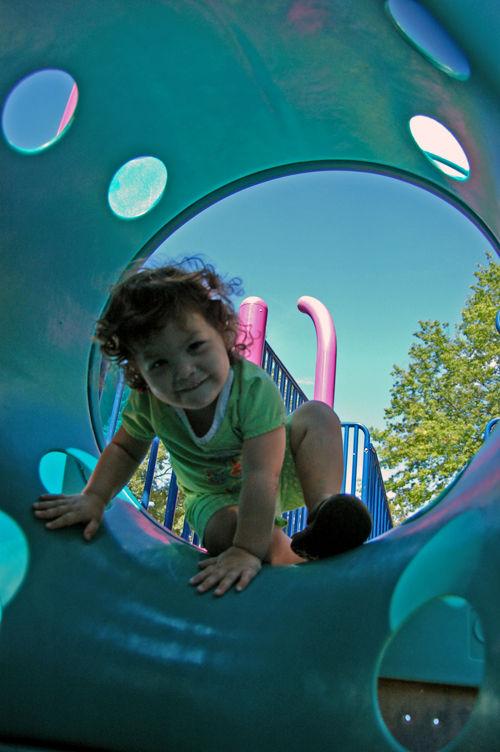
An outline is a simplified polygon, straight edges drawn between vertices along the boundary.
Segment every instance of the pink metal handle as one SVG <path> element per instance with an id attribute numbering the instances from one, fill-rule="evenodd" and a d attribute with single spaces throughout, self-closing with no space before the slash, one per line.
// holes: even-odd
<path id="1" fill-rule="evenodd" d="M 253 296 L 245 299 L 241 304 L 239 310 L 239 315 L 240 333 L 237 340 L 237 343 L 248 341 L 245 358 L 259 366 L 262 366 L 268 309 L 267 305 L 263 299 Z"/>
<path id="2" fill-rule="evenodd" d="M 303 296 L 298 300 L 297 305 L 300 311 L 309 315 L 312 319 L 316 328 L 317 340 L 317 352 L 314 395 L 314 399 L 326 403 L 333 409 L 335 389 L 337 347 L 335 327 L 331 316 L 325 305 L 315 298 L 308 296 Z"/>
<path id="3" fill-rule="evenodd" d="M 78 89 L 76 83 L 73 86 L 67 103 L 56 135 L 59 135 L 64 129 L 70 120 L 74 112 L 77 103 L 78 97 Z"/>

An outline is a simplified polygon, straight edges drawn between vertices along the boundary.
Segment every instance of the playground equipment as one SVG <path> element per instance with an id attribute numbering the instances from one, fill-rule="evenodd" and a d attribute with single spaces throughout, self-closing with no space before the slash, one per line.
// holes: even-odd
<path id="1" fill-rule="evenodd" d="M 42 490 L 43 464 L 55 449 L 63 459 L 67 481 L 81 486 L 98 454 L 93 430 L 99 374 L 89 367 L 91 335 L 109 287 L 135 258 L 144 258 L 190 217 L 224 196 L 258 182 L 293 173 L 327 169 L 368 170 L 415 183 L 461 209 L 498 248 L 500 235 L 498 142 L 500 59 L 500 14 L 495 0 L 426 0 L 421 6 L 410 0 L 326 0 L 233 1 L 229 0 L 114 0 L 80 2 L 2 3 L 0 89 L 4 137 L 1 141 L 2 343 L 0 570 L 2 617 L 0 636 L 0 749 L 103 749 L 122 752 L 202 749 L 220 752 L 313 748 L 315 752 L 416 750 L 497 751 L 500 736 L 499 583 L 500 432 L 494 431 L 460 478 L 430 510 L 357 550 L 331 560 L 282 569 L 268 567 L 244 594 L 229 593 L 223 598 L 200 597 L 186 584 L 200 554 L 163 530 L 124 498 L 115 499 L 96 538 L 86 546 L 78 529 L 51 535 L 31 515 L 31 505 Z M 11 143 L 9 95 L 20 81 L 45 68 L 69 73 L 67 98 L 43 144 Z M 421 135 L 422 116 L 447 129 L 452 151 L 440 152 Z M 420 8 L 418 31 L 412 30 L 412 12 Z"/>
<path id="2" fill-rule="evenodd" d="M 360 423 L 342 423 L 344 470 L 344 476 L 341 492 L 357 494 L 369 509 L 373 520 L 371 538 L 377 537 L 393 526 L 376 451 L 371 443 L 368 429 Z M 308 398 L 265 339 L 268 308 L 264 300 L 254 296 L 244 300 L 240 306 L 239 315 L 241 330 L 249 335 L 246 357 L 263 368 L 275 382 L 280 391 L 287 413 L 291 413 Z M 298 308 L 312 317 L 317 333 L 317 355 L 314 398 L 327 404 L 333 408 L 335 387 L 336 361 L 336 332 L 331 315 L 321 302 L 309 296 L 302 296 L 298 302 Z M 124 380 L 120 371 L 109 418 L 101 407 L 100 411 L 101 419 L 106 425 L 106 443 L 110 442 L 111 432 L 116 430 L 120 407 L 124 404 Z M 149 455 L 141 502 L 144 509 L 148 510 L 158 453 L 159 440 L 155 438 Z M 168 494 L 164 516 L 161 520 L 167 529 L 172 530 L 176 508 L 178 488 L 175 473 L 171 470 Z M 305 528 L 307 518 L 306 507 L 284 513 L 287 524 L 285 531 L 288 536 Z M 200 540 L 185 521 L 181 537 L 198 546 Z M 108 370 L 101 365 L 101 374 Z"/>

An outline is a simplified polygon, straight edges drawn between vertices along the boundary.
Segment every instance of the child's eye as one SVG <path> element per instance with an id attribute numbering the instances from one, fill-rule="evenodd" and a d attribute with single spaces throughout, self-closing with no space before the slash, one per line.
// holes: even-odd
<path id="1" fill-rule="evenodd" d="M 151 364 L 150 369 L 150 370 L 154 370 L 161 367 L 162 366 L 167 364 L 167 360 L 163 359 L 158 359 Z"/>
<path id="2" fill-rule="evenodd" d="M 199 340 L 201 341 L 196 341 L 190 345 L 190 350 L 195 352 L 201 348 L 204 345 L 205 341 Z"/>

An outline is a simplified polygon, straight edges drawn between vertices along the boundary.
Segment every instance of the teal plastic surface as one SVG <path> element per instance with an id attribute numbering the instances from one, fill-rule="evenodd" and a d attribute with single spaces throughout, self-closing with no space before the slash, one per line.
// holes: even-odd
<path id="1" fill-rule="evenodd" d="M 200 553 L 167 533 L 133 505 L 118 499 L 105 515 L 105 523 L 89 545 L 75 528 L 51 534 L 31 515 L 31 504 L 44 489 L 38 472 L 42 458 L 55 450 L 73 456 L 65 479 L 69 485 L 86 456 L 98 457 L 92 418 L 101 421 L 94 397 L 98 376 L 91 368 L 91 390 L 88 381 L 93 325 L 104 306 L 108 288 L 133 261 L 148 254 L 176 228 L 214 201 L 246 186 L 294 172 L 331 169 L 368 170 L 408 180 L 458 206 L 497 246 L 500 235 L 498 133 L 500 117 L 500 11 L 495 0 L 426 0 L 425 4 L 464 53 L 472 69 L 468 81 L 456 80 L 434 66 L 399 34 L 380 0 L 297 1 L 169 0 L 89 0 L 85 3 L 1 1 L 0 92 L 2 104 L 22 77 L 49 67 L 67 71 L 78 85 L 78 102 L 71 125 L 51 148 L 35 154 L 20 153 L 0 139 L 2 294 L 0 298 L 1 395 L 0 404 L 2 511 L 20 532 L 22 566 L 12 565 L 0 634 L 0 749 L 105 749 L 120 752 L 203 749 L 207 752 L 261 751 L 384 752 L 400 749 L 381 720 L 375 689 L 379 670 L 420 680 L 415 667 L 420 654 L 428 677 L 482 684 L 471 718 L 452 748 L 457 752 L 497 752 L 500 735 L 500 665 L 497 648 L 500 637 L 500 432 L 495 432 L 450 490 L 424 514 L 357 550 L 330 560 L 283 569 L 266 567 L 246 593 L 199 597 L 187 584 Z M 114 175 L 127 162 L 146 155 L 162 161 L 168 174 L 167 186 L 150 210 L 133 219 L 122 220 L 108 206 L 108 190 Z M 456 135 L 471 162 L 469 180 L 455 181 L 436 168 L 414 144 L 407 123 L 417 113 L 438 119 Z M 475 679 L 461 660 L 462 653 L 477 670 Z M 2 575 L 15 559 L 17 553 L 2 560 Z"/>
<path id="2" fill-rule="evenodd" d="M 387 647 L 382 659 L 379 675 L 385 678 L 466 686 L 481 687 L 484 671 L 484 644 L 479 617 L 466 600 L 455 597 L 440 598 L 427 603 L 415 612 L 396 630 Z"/>

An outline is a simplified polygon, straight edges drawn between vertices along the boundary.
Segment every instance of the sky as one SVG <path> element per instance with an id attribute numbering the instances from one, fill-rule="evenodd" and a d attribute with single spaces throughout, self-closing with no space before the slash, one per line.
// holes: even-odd
<path id="1" fill-rule="evenodd" d="M 422 189 L 391 177 L 357 172 L 329 171 L 284 177 L 249 188 L 220 201 L 184 225 L 156 252 L 165 261 L 196 255 L 213 264 L 220 273 L 241 278 L 246 296 L 259 296 L 267 302 L 269 310 L 267 340 L 310 399 L 313 395 L 316 348 L 315 330 L 311 319 L 297 310 L 296 301 L 303 295 L 315 296 L 328 307 L 336 327 L 338 348 L 335 408 L 341 420 L 384 428 L 384 409 L 390 406 L 391 371 L 394 363 L 403 368 L 408 362 L 408 351 L 419 320 L 436 319 L 453 325 L 458 322 L 478 263 L 485 263 L 490 244 L 475 226 L 452 205 Z M 54 138 L 74 82 L 67 73 L 51 70 L 27 77 L 8 97 L 1 112 L 4 135 L 21 149 L 43 148 Z M 439 134 L 433 136 L 432 151 L 456 159 L 443 145 L 438 144 Z"/>
<path id="2" fill-rule="evenodd" d="M 7 98 L 2 109 L 2 128 L 5 136 L 12 145 L 21 150 L 30 152 L 45 148 L 55 139 L 70 95 L 75 82 L 69 74 L 62 70 L 48 69 L 39 71 L 25 77 L 11 92 Z"/>
<path id="3" fill-rule="evenodd" d="M 296 175 L 261 184 L 227 197 L 192 219 L 166 240 L 157 252 L 163 260 L 199 255 L 229 277 L 240 276 L 246 297 L 255 295 L 264 299 L 269 307 L 267 340 L 310 399 L 313 393 L 317 338 L 312 320 L 297 310 L 296 303 L 301 295 L 310 295 L 322 301 L 330 311 L 336 327 L 338 348 L 335 409 L 342 421 L 360 422 L 370 427 L 384 428 L 384 409 L 390 406 L 391 369 L 408 364 L 408 351 L 420 320 L 437 320 L 450 323 L 452 329 L 460 318 L 478 263 L 486 263 L 485 252 L 493 250 L 488 240 L 459 210 L 425 190 L 393 178 L 358 172 L 332 171 Z"/>

